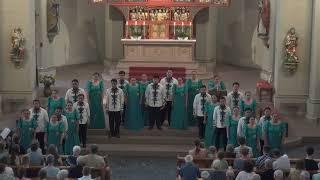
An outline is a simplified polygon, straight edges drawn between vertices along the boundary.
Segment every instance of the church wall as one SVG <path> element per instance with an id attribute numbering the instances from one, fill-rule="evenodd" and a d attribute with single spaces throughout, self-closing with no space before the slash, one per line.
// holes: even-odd
<path id="1" fill-rule="evenodd" d="M 252 60 L 252 50 L 251 46 L 252 42 L 252 38 L 258 21 L 257 2 L 256 0 L 236 0 L 231 2 L 231 6 L 227 8 L 218 8 L 217 36 L 217 58 L 218 62 L 240 66 L 252 67 L 256 67 Z"/>
<path id="2" fill-rule="evenodd" d="M 0 31 L 0 95 L 2 95 L 2 99 L 5 100 L 8 98 L 12 98 L 16 99 L 20 97 L 23 98 L 31 98 L 33 90 L 35 86 L 36 73 L 35 68 L 35 17 L 35 13 L 34 0 L 0 0 L 0 23 L 1 21 Z M 13 29 L 20 27 L 25 37 L 26 58 L 20 68 L 16 68 L 12 62 L 10 58 L 11 42 L 11 34 Z"/>

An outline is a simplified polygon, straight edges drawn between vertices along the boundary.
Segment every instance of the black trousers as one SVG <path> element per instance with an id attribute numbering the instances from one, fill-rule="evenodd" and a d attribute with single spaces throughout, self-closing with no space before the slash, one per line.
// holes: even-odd
<path id="1" fill-rule="evenodd" d="M 197 116 L 198 130 L 198 136 L 200 139 L 204 139 L 205 133 L 205 127 L 204 120 L 204 116 Z"/>
<path id="2" fill-rule="evenodd" d="M 215 145 L 217 149 L 222 148 L 224 148 L 224 150 L 226 149 L 227 141 L 227 132 L 226 128 L 216 128 L 215 131 L 216 136 L 215 141 Z M 222 144 L 223 147 L 221 147 L 221 142 Z M 222 140 L 222 142 L 219 141 Z"/>
<path id="3" fill-rule="evenodd" d="M 80 143 L 82 143 L 83 147 L 86 147 L 87 137 L 87 124 L 79 124 L 79 135 Z"/>
<path id="4" fill-rule="evenodd" d="M 123 107 L 124 109 L 121 114 L 120 119 L 120 123 L 122 123 L 124 125 L 125 122 L 126 110 L 127 107 L 125 103 Z"/>
<path id="5" fill-rule="evenodd" d="M 108 113 L 109 117 L 109 121 L 110 131 L 111 136 L 116 136 L 120 135 L 120 130 L 121 116 L 121 112 L 119 111 L 109 111 Z"/>
<path id="6" fill-rule="evenodd" d="M 161 111 L 163 111 L 162 114 L 162 119 L 161 123 L 162 125 L 167 118 L 169 124 L 170 126 L 171 121 L 171 117 L 172 105 L 172 101 L 166 101 L 166 104 L 163 110 Z"/>
<path id="7" fill-rule="evenodd" d="M 162 121 L 161 116 L 161 112 L 160 107 L 149 107 L 149 128 L 153 128 L 155 123 L 156 123 L 157 128 L 161 128 Z"/>
<path id="8" fill-rule="evenodd" d="M 40 148 L 41 148 L 43 154 L 46 154 L 45 143 L 44 139 L 45 135 L 45 132 L 37 132 L 36 135 L 36 139 L 38 140 Z"/>

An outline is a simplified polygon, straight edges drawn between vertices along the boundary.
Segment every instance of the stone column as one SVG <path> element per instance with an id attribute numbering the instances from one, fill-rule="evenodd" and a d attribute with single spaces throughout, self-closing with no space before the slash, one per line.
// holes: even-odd
<path id="1" fill-rule="evenodd" d="M 308 0 L 273 0 L 276 4 L 276 14 L 274 40 L 274 49 L 272 50 L 274 54 L 274 82 L 275 92 L 274 101 L 276 108 L 281 110 L 281 112 L 290 111 L 290 113 L 294 112 L 305 113 L 305 103 L 307 99 L 309 91 L 309 82 L 310 60 L 311 23 L 312 13 L 312 1 Z M 297 71 L 293 74 L 287 73 L 283 66 L 283 60 L 284 40 L 290 28 L 294 27 L 299 38 L 297 52 L 297 54 L 301 62 L 299 63 Z M 299 12 L 299 16 L 295 16 L 296 12 Z"/>
<path id="2" fill-rule="evenodd" d="M 309 97 L 307 103 L 307 118 L 311 120 L 316 120 L 320 118 L 320 64 L 320 12 L 320 0 L 313 0 L 313 10 L 312 27 L 311 54 L 310 71 L 309 92 Z"/>
<path id="3" fill-rule="evenodd" d="M 0 95 L 2 98 L 3 103 L 7 103 L 6 106 L 10 106 L 10 103 L 25 102 L 32 99 L 34 95 L 33 93 L 36 85 L 36 75 L 35 36 L 35 0 L 0 0 L 0 20 L 1 24 L 0 29 L 0 60 Z M 26 57 L 21 67 L 17 68 L 10 60 L 11 40 L 11 33 L 13 29 L 18 27 L 21 28 L 25 38 Z"/>

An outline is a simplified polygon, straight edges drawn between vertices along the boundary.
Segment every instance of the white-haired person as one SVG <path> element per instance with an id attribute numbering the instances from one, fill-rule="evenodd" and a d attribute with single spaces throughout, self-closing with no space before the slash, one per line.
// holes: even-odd
<path id="1" fill-rule="evenodd" d="M 91 177 L 91 168 L 87 166 L 84 166 L 82 172 L 83 176 L 80 178 L 77 179 L 79 180 L 93 180 Z"/>
<path id="2" fill-rule="evenodd" d="M 202 171 L 201 174 L 201 179 L 204 180 L 209 180 L 210 178 L 210 173 L 207 171 Z"/>
<path id="3" fill-rule="evenodd" d="M 320 180 L 320 172 L 316 174 L 315 173 L 312 177 L 312 180 Z M 318 167 L 320 170 L 320 164 L 319 162 Z"/>
<path id="4" fill-rule="evenodd" d="M 69 166 L 76 166 L 77 164 L 77 159 L 80 155 L 81 151 L 81 147 L 79 146 L 74 146 L 72 151 L 73 151 L 72 155 L 68 156 L 66 160 L 66 162 L 67 162 Z"/>
<path id="5" fill-rule="evenodd" d="M 68 174 L 69 174 L 68 170 L 67 170 L 63 169 L 65 170 L 60 170 L 57 175 L 57 180 L 66 180 L 68 178 Z"/>
<path id="6" fill-rule="evenodd" d="M 233 169 L 230 165 L 228 169 L 226 172 L 226 180 L 234 180 L 235 178 L 235 174 Z"/>
<path id="7" fill-rule="evenodd" d="M 284 180 L 284 174 L 282 170 L 276 170 L 274 173 L 274 177 L 273 175 L 274 180 Z"/>
<path id="8" fill-rule="evenodd" d="M 253 176 L 248 180 L 261 180 L 261 178 L 259 174 L 255 174 L 254 172 Z"/>
<path id="9" fill-rule="evenodd" d="M 236 180 L 249 180 L 254 174 L 253 169 L 254 171 L 254 165 L 252 161 L 248 160 L 247 159 L 244 163 L 244 167 L 242 171 L 240 171 L 236 178 Z"/>
<path id="10" fill-rule="evenodd" d="M 300 179 L 298 180 L 310 180 L 311 177 L 309 172 L 307 171 L 302 171 L 300 174 Z"/>
<path id="11" fill-rule="evenodd" d="M 180 175 L 181 180 L 196 180 L 201 177 L 200 169 L 193 163 L 193 156 L 191 155 L 187 155 L 185 158 L 185 165 L 181 168 L 179 172 L 179 177 Z"/>

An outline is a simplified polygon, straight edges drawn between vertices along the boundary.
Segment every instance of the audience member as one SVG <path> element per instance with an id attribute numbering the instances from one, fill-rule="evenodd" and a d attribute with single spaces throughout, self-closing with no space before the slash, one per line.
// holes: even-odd
<path id="1" fill-rule="evenodd" d="M 78 158 L 82 158 L 83 162 L 84 162 L 85 166 L 88 166 L 92 168 L 101 168 L 105 167 L 105 162 L 103 157 L 98 155 L 97 152 L 98 154 L 98 146 L 94 144 L 90 146 L 90 153 L 87 155 L 78 157 Z"/>
<path id="2" fill-rule="evenodd" d="M 298 160 L 295 165 L 295 168 L 292 168 L 290 171 L 290 173 L 288 177 L 288 180 L 298 180 L 300 179 L 300 175 L 303 170 L 305 169 L 304 162 L 303 160 Z"/>
<path id="3" fill-rule="evenodd" d="M 253 176 L 248 180 L 261 180 L 261 178 L 259 174 L 255 174 L 254 172 Z"/>
<path id="4" fill-rule="evenodd" d="M 314 148 L 310 146 L 311 147 L 307 147 L 306 149 L 306 153 L 307 155 L 304 161 L 305 165 L 305 169 L 308 171 L 314 171 L 319 169 L 316 161 L 314 159 L 313 161 Z"/>
<path id="5" fill-rule="evenodd" d="M 320 172 L 318 173 L 313 175 L 312 180 L 320 180 Z M 320 170 L 320 164 L 319 162 L 318 167 Z"/>
<path id="6" fill-rule="evenodd" d="M 41 169 L 46 170 L 47 176 L 49 178 L 53 178 L 57 177 L 58 171 L 59 173 L 59 168 L 55 167 L 54 164 L 55 159 L 53 155 L 49 154 L 47 157 L 47 166 Z"/>
<path id="7" fill-rule="evenodd" d="M 41 149 L 38 147 L 38 143 L 36 142 L 31 144 L 30 151 L 27 155 L 29 158 L 30 162 L 30 166 L 39 166 L 43 165 L 44 161 L 44 160 Z"/>
<path id="8" fill-rule="evenodd" d="M 81 147 L 79 146 L 74 146 L 73 149 L 73 154 L 67 157 L 66 161 L 69 166 L 76 166 L 77 164 L 77 159 L 80 155 L 81 151 Z"/>
<path id="9" fill-rule="evenodd" d="M 58 152 L 58 150 L 56 146 L 52 144 L 50 144 L 47 150 L 47 154 L 50 155 L 50 154 L 54 156 L 54 165 L 57 166 L 61 166 L 63 164 L 62 161 L 62 160 Z"/>
<path id="10" fill-rule="evenodd" d="M 207 157 L 207 153 L 206 149 L 202 148 L 201 147 L 201 142 L 198 138 L 197 141 L 196 139 L 194 143 L 195 147 L 195 148 L 189 151 L 189 155 L 192 155 L 195 159 L 196 157 L 198 158 L 202 158 Z"/>
<path id="11" fill-rule="evenodd" d="M 285 173 L 290 171 L 290 161 L 287 155 L 283 155 L 281 156 L 280 150 L 276 149 L 274 150 L 273 151 L 273 157 L 275 160 L 273 163 L 273 169 L 276 170 L 281 170 Z"/>
<path id="12" fill-rule="evenodd" d="M 245 147 L 242 147 L 240 150 L 241 156 L 240 154 L 240 158 L 236 158 L 233 163 L 233 168 L 237 170 L 241 170 L 240 171 L 244 170 L 244 166 L 245 162 L 249 160 L 251 161 L 249 155 L 249 149 Z"/>
<path id="13" fill-rule="evenodd" d="M 226 147 L 225 158 L 236 158 L 236 155 L 234 151 L 234 146 L 232 144 L 228 144 Z"/>
<path id="14" fill-rule="evenodd" d="M 218 152 L 217 157 L 218 158 L 214 160 L 211 166 L 213 169 L 218 170 L 227 170 L 228 168 L 228 163 L 225 159 L 224 161 L 224 152 Z"/>
<path id="15" fill-rule="evenodd" d="M 240 149 L 244 147 L 248 149 L 249 149 L 249 157 L 253 157 L 252 148 L 248 146 L 246 146 L 246 141 L 245 137 L 239 137 L 238 140 L 239 146 L 234 149 L 235 155 L 236 153 L 236 158 L 239 158 L 241 154 L 240 153 Z"/>
<path id="16" fill-rule="evenodd" d="M 0 166 L 0 180 L 14 180 L 13 171 L 11 172 L 13 173 L 9 172 L 7 171 L 11 171 L 7 169 L 9 168 L 5 166 L 7 165 L 1 163 Z"/>
<path id="17" fill-rule="evenodd" d="M 274 176 L 274 172 L 272 164 L 273 163 L 272 160 L 268 159 L 265 161 L 264 162 L 264 167 L 260 169 L 264 169 L 264 170 L 261 174 L 261 180 L 272 180 Z"/>
<path id="18" fill-rule="evenodd" d="M 36 150 L 39 154 L 43 155 L 41 148 L 39 146 L 39 142 L 36 140 L 34 140 L 34 142 L 33 140 L 29 149 L 27 149 L 27 153 L 30 153 L 32 151 L 31 148 L 31 147 L 36 145 L 37 146 L 37 150 Z"/>
<path id="19" fill-rule="evenodd" d="M 265 163 L 267 160 L 271 160 L 272 158 L 270 154 L 271 150 L 270 146 L 264 146 L 263 149 L 263 155 L 257 158 L 256 161 L 256 167 L 259 169 L 263 169 L 265 167 Z"/>
<path id="20" fill-rule="evenodd" d="M 11 154 L 10 152 L 9 158 L 8 165 L 13 166 L 18 166 L 20 165 L 19 152 L 20 148 L 19 145 L 15 144 L 15 146 L 14 144 L 11 150 Z"/>
<path id="21" fill-rule="evenodd" d="M 2 163 L 6 164 L 8 160 L 9 156 L 9 153 L 8 152 L 5 148 L 5 143 L 2 141 L 0 141 L 0 163 Z"/>
<path id="22" fill-rule="evenodd" d="M 80 180 L 93 180 L 91 177 L 91 170 L 88 166 L 84 166 L 86 167 L 83 167 L 83 171 L 82 172 L 83 176 L 80 178 L 77 179 Z"/>
<path id="23" fill-rule="evenodd" d="M 76 164 L 76 166 L 71 166 L 69 170 L 69 178 L 78 178 L 82 177 L 82 170 L 85 164 L 82 159 L 83 158 L 79 158 L 75 161 L 77 161 Z"/>
<path id="24" fill-rule="evenodd" d="M 30 166 L 30 161 L 29 156 L 22 156 L 21 161 L 21 167 L 25 168 L 29 168 Z"/>
<path id="25" fill-rule="evenodd" d="M 217 150 L 215 146 L 210 146 L 208 150 L 208 157 L 211 158 L 216 158 L 217 156 Z"/>
<path id="26" fill-rule="evenodd" d="M 276 170 L 274 173 L 274 177 L 273 175 L 274 179 L 275 180 L 284 180 L 284 175 L 282 170 Z"/>
<path id="27" fill-rule="evenodd" d="M 66 170 L 60 170 L 57 175 L 57 180 L 64 180 L 68 178 L 68 171 Z"/>
<path id="28" fill-rule="evenodd" d="M 39 172 L 39 176 L 38 174 L 40 180 L 45 180 L 47 177 L 47 171 L 45 169 L 41 169 Z"/>
<path id="29" fill-rule="evenodd" d="M 16 180 L 32 180 L 28 178 L 27 177 L 26 169 L 24 168 L 18 168 L 16 174 Z"/>
<path id="30" fill-rule="evenodd" d="M 207 171 L 202 171 L 201 174 L 201 179 L 204 180 L 209 180 L 210 178 L 210 173 Z"/>
<path id="31" fill-rule="evenodd" d="M 235 174 L 232 168 L 233 167 L 229 167 L 227 171 L 226 172 L 226 180 L 234 180 L 235 178 Z"/>
<path id="32" fill-rule="evenodd" d="M 243 171 L 240 171 L 236 178 L 236 180 L 247 180 L 252 179 L 250 178 L 254 175 L 253 171 L 254 165 L 252 162 L 247 160 L 247 161 L 244 162 L 244 166 Z"/>
<path id="33" fill-rule="evenodd" d="M 311 177 L 309 172 L 307 171 L 302 171 L 300 174 L 300 179 L 298 180 L 310 180 Z"/>
<path id="34" fill-rule="evenodd" d="M 180 176 L 182 180 L 197 180 L 197 178 L 200 178 L 200 171 L 198 167 L 197 166 L 193 164 L 193 156 L 191 155 L 187 155 L 185 158 L 185 165 L 181 168 L 179 172 L 179 176 Z"/>

